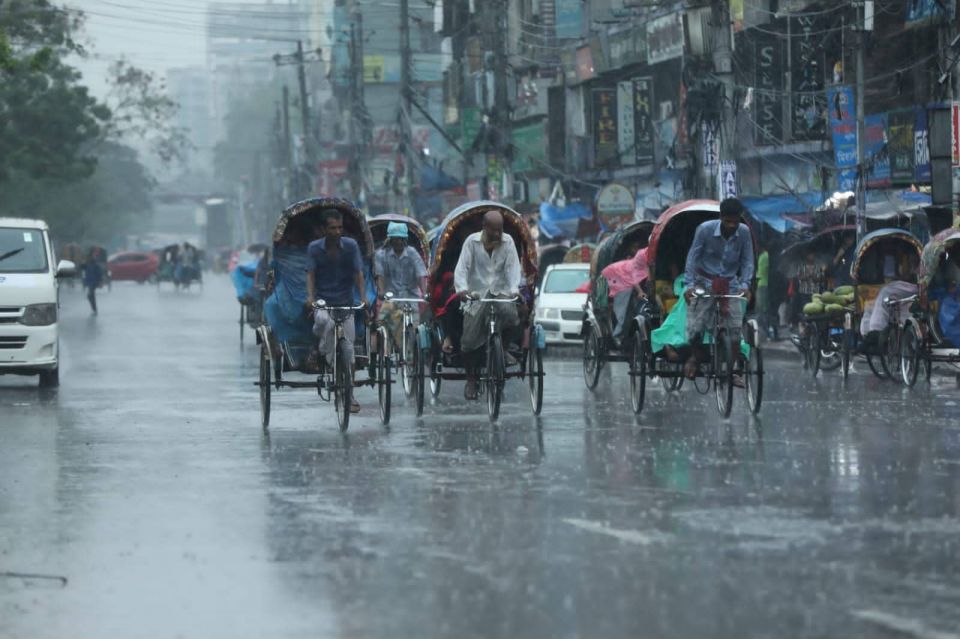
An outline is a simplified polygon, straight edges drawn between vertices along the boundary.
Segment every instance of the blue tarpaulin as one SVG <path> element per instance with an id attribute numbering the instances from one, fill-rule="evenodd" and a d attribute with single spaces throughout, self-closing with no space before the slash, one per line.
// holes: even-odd
<path id="1" fill-rule="evenodd" d="M 255 260 L 237 266 L 231 274 L 231 279 L 234 285 L 237 295 L 237 299 L 242 301 L 248 298 L 254 286 L 254 280 L 259 260 Z"/>
<path id="2" fill-rule="evenodd" d="M 577 234 L 579 220 L 593 218 L 592 213 L 588 207 L 580 203 L 572 203 L 564 207 L 560 207 L 547 203 L 541 203 L 540 208 L 540 216 L 539 225 L 540 231 L 547 239 L 574 238 Z"/>
<path id="3" fill-rule="evenodd" d="M 822 205 L 823 195 L 818 192 L 795 195 L 789 194 L 748 197 L 740 197 L 741 201 L 747 209 L 753 219 L 768 225 L 777 231 L 783 233 L 796 223 L 783 217 L 784 214 L 793 215 L 806 213 Z"/>

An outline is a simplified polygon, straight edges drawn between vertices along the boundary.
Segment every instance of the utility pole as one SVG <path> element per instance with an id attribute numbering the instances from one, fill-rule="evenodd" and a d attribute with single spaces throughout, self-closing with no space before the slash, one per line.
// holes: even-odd
<path id="1" fill-rule="evenodd" d="M 866 195 L 867 168 L 865 154 L 865 114 L 864 93 L 865 89 L 864 76 L 864 50 L 866 37 L 864 4 L 863 0 L 855 2 L 857 17 L 855 23 L 855 29 L 857 33 L 856 58 L 856 112 L 857 134 L 857 168 L 856 217 L 857 237 L 858 243 L 865 231 Z"/>
<path id="2" fill-rule="evenodd" d="M 411 196 L 412 184 L 414 177 L 414 153 L 412 141 L 412 54 L 410 44 L 409 19 L 409 0 L 400 0 L 400 43 L 401 65 L 401 100 L 402 108 L 398 122 L 399 126 L 400 140 L 404 150 L 403 163 L 403 173 L 401 182 L 402 192 L 402 200 L 401 209 L 403 214 L 410 215 L 413 209 Z"/>
<path id="3" fill-rule="evenodd" d="M 293 175 L 292 170 L 292 149 L 290 125 L 289 104 L 289 88 L 284 84 L 283 89 L 282 116 L 282 128 L 283 142 L 282 146 L 283 154 L 283 165 L 286 171 L 286 178 L 287 188 L 291 190 L 291 185 Z M 289 192 L 284 194 L 285 198 L 289 196 Z M 299 191 L 299 187 L 293 190 Z"/>
<path id="4" fill-rule="evenodd" d="M 723 162 L 736 160 L 735 141 L 736 122 L 732 103 L 735 91 L 733 73 L 733 64 L 731 22 L 729 11 L 729 3 L 725 2 L 714 3 L 713 22 L 715 37 L 714 60 L 714 71 L 722 87 L 721 119 L 719 130 L 719 158 L 720 164 L 716 173 L 716 190 L 719 199 L 725 192 L 721 183 Z"/>
<path id="5" fill-rule="evenodd" d="M 322 51 L 318 49 L 309 53 L 304 53 L 302 40 L 298 40 L 296 52 L 284 55 L 276 53 L 273 58 L 277 66 L 297 65 L 298 69 L 299 98 L 302 122 L 304 156 L 303 160 L 312 173 L 312 163 L 315 158 L 313 151 L 313 142 L 311 130 L 305 68 L 305 64 L 309 62 L 318 62 L 322 60 Z M 285 110 L 285 133 L 289 142 L 289 119 L 287 106 Z M 285 104 L 288 103 L 288 90 L 284 87 Z M 306 195 L 306 191 L 302 191 L 297 195 Z"/>
<path id="6" fill-rule="evenodd" d="M 485 140 L 487 187 L 486 197 L 496 197 L 504 200 L 503 184 L 508 182 L 509 170 L 506 151 L 509 144 L 510 124 L 507 90 L 506 19 L 507 6 L 505 0 L 490 0 L 478 4 L 484 12 L 481 18 L 484 50 L 490 52 L 489 64 L 486 53 L 484 59 L 483 103 L 485 111 L 486 133 Z M 491 106 L 488 84 L 491 73 L 493 78 L 493 97 Z M 491 180 L 499 180 L 495 191 L 491 191 Z"/>

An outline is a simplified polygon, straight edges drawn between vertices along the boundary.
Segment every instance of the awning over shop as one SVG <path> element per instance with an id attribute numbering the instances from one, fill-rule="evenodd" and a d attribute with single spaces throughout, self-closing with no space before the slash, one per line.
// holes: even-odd
<path id="1" fill-rule="evenodd" d="M 803 215 L 815 209 L 821 204 L 823 197 L 820 192 L 794 195 L 790 194 L 763 196 L 746 196 L 740 198 L 753 219 L 768 225 L 777 231 L 782 233 L 799 222 L 795 220 L 784 217 L 784 215 Z"/>

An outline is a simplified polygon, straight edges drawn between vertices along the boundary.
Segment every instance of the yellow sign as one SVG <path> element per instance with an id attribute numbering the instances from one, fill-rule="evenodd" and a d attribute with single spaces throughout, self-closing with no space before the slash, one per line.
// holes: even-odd
<path id="1" fill-rule="evenodd" d="M 363 75 L 364 83 L 381 83 L 385 81 L 386 77 L 386 62 L 384 56 L 369 56 L 365 55 L 363 59 Z"/>

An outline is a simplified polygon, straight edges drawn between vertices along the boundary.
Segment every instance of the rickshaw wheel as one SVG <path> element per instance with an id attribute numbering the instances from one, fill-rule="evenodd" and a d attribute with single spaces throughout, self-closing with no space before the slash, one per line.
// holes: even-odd
<path id="1" fill-rule="evenodd" d="M 391 363 L 387 354 L 387 331 L 382 327 L 378 332 L 377 382 L 381 421 L 384 426 L 388 425 L 391 417 L 392 391 L 392 370 Z"/>
<path id="2" fill-rule="evenodd" d="M 640 414 L 644 408 L 647 372 L 647 352 L 646 341 L 639 335 L 635 335 L 632 342 L 630 370 L 631 405 L 635 414 Z"/>
<path id="3" fill-rule="evenodd" d="M 244 315 L 244 306 L 241 302 L 240 307 L 240 318 L 239 322 L 240 332 L 240 340 L 241 346 L 243 345 L 244 333 L 245 316 Z"/>
<path id="4" fill-rule="evenodd" d="M 591 391 L 595 389 L 598 383 L 601 369 L 600 341 L 595 328 L 589 327 L 584 338 L 583 363 L 583 370 L 585 383 L 587 387 Z"/>
<path id="5" fill-rule="evenodd" d="M 442 353 L 441 348 L 438 344 L 438 335 L 433 331 L 431 331 L 431 341 L 432 343 L 430 348 L 431 358 L 429 359 L 430 369 L 429 373 L 431 394 L 434 399 L 438 398 L 441 392 L 442 378 L 437 371 L 437 366 L 442 360 Z"/>
<path id="6" fill-rule="evenodd" d="M 262 427 L 266 430 L 269 426 L 270 418 L 272 388 L 271 387 L 271 364 L 269 354 L 269 345 L 265 342 L 261 344 L 260 354 L 259 375 L 259 385 Z"/>
<path id="7" fill-rule="evenodd" d="M 348 430 L 351 411 L 353 385 L 348 346 L 346 338 L 340 338 L 337 347 L 337 362 L 334 383 L 334 401 L 338 419 L 339 430 L 344 433 Z"/>
<path id="8" fill-rule="evenodd" d="M 531 344 L 528 350 L 528 364 L 526 374 L 527 374 L 533 414 L 539 416 L 542 410 L 543 396 L 543 373 L 542 352 L 535 344 Z"/>
<path id="9" fill-rule="evenodd" d="M 485 373 L 488 414 L 490 421 L 496 421 L 499 416 L 504 385 L 504 359 L 501 340 L 499 335 L 492 335 L 488 341 L 487 348 L 486 369 Z"/>
<path id="10" fill-rule="evenodd" d="M 414 380 L 415 388 L 414 392 L 416 405 L 416 416 L 419 417 L 423 414 L 426 378 L 425 373 L 426 362 L 428 361 L 426 349 L 414 348 Z"/>
<path id="11" fill-rule="evenodd" d="M 851 356 L 853 335 L 851 331 L 845 328 L 844 329 L 842 339 L 843 341 L 841 347 L 841 370 L 843 379 L 847 379 L 849 375 Z"/>
<path id="12" fill-rule="evenodd" d="M 918 337 L 916 329 L 913 325 L 907 324 L 904 329 L 900 341 L 900 368 L 903 381 L 905 385 L 912 388 L 915 384 L 919 375 L 921 354 L 920 341 Z"/>
<path id="13" fill-rule="evenodd" d="M 750 349 L 749 356 L 745 358 L 744 367 L 745 387 L 748 406 L 751 412 L 755 415 L 759 413 L 761 407 L 763 395 L 763 390 L 764 368 L 761 347 L 751 344 Z"/>
<path id="14" fill-rule="evenodd" d="M 900 347 L 901 333 L 899 326 L 891 325 L 888 330 L 884 344 L 884 348 L 881 360 L 881 365 L 886 376 L 894 382 L 899 382 L 901 378 L 899 374 L 901 366 L 900 357 L 901 345 Z"/>
<path id="15" fill-rule="evenodd" d="M 867 362 L 870 369 L 875 376 L 880 379 L 885 379 L 885 374 L 883 370 L 882 366 L 879 362 L 874 359 L 874 355 L 867 353 L 866 358 Z"/>
<path id="16" fill-rule="evenodd" d="M 718 410 L 724 418 L 728 418 L 732 410 L 733 396 L 733 374 L 734 362 L 731 341 L 729 335 L 725 330 L 721 330 L 716 340 L 714 351 L 715 351 L 713 377 Z"/>
<path id="17" fill-rule="evenodd" d="M 416 338 L 417 334 L 413 324 L 409 324 L 404 330 L 403 359 L 403 364 L 401 368 L 401 380 L 406 398 L 411 398 L 415 390 L 416 378 L 418 374 L 416 363 L 416 354 L 418 347 Z"/>
<path id="18" fill-rule="evenodd" d="M 818 326 L 813 322 L 807 325 L 808 331 L 805 355 L 808 372 L 813 378 L 817 377 L 820 367 L 821 356 L 820 331 Z"/>

